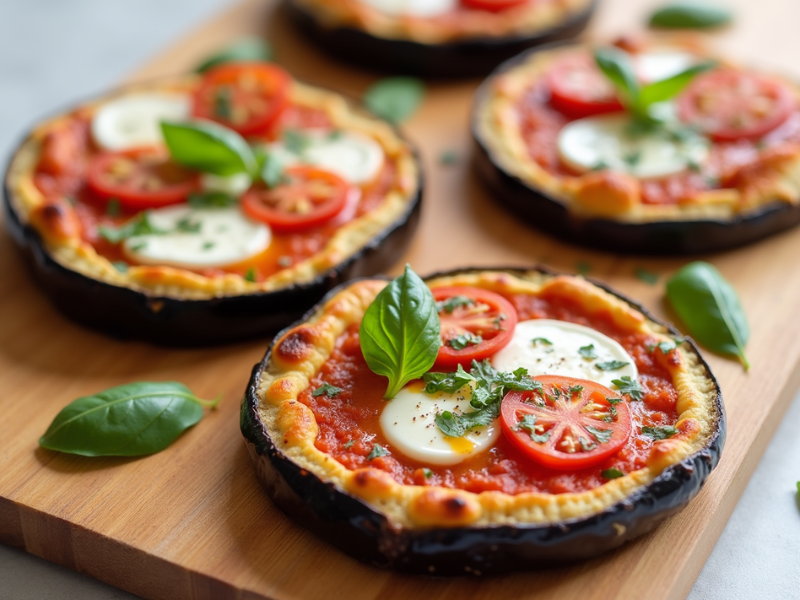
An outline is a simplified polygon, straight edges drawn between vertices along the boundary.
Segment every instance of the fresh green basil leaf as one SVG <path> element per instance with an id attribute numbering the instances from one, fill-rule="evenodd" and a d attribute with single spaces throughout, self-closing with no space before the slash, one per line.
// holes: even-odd
<path id="1" fill-rule="evenodd" d="M 163 235 L 170 232 L 155 227 L 150 220 L 150 215 L 149 211 L 143 211 L 126 223 L 118 227 L 104 226 L 98 227 L 98 234 L 112 244 L 118 244 L 131 237 L 145 235 Z"/>
<path id="2" fill-rule="evenodd" d="M 261 178 L 267 187 L 271 189 L 280 185 L 284 178 L 284 167 L 276 155 L 265 151 L 261 157 L 259 170 Z"/>
<path id="3" fill-rule="evenodd" d="M 199 209 L 220 208 L 227 208 L 237 204 L 238 199 L 233 195 L 218 191 L 206 191 L 204 192 L 196 192 L 189 195 L 188 200 L 188 204 L 193 208 Z"/>
<path id="4" fill-rule="evenodd" d="M 398 124 L 412 115 L 417 109 L 425 94 L 425 87 L 422 81 L 416 78 L 408 77 L 390 77 L 378 81 L 366 90 L 363 100 L 365 105 L 372 113 L 393 123 Z"/>
<path id="5" fill-rule="evenodd" d="M 39 442 L 43 448 L 87 456 L 139 456 L 159 452 L 171 444 L 183 431 L 199 422 L 203 415 L 203 406 L 215 407 L 218 401 L 208 402 L 199 399 L 184 385 L 174 382 L 138 382 L 112 388 L 91 396 L 81 397 L 67 405 L 55 418 Z"/>
<path id="6" fill-rule="evenodd" d="M 447 340 L 447 345 L 458 351 L 464 349 L 469 345 L 478 345 L 483 342 L 482 336 L 473 334 L 469 332 L 466 333 L 460 334 L 454 338 L 452 338 Z"/>
<path id="7" fill-rule="evenodd" d="M 682 268 L 667 282 L 666 288 L 668 300 L 691 334 L 696 340 L 713 351 L 738 356 L 746 370 L 750 365 L 743 351 L 750 334 L 747 319 L 736 292 L 714 266 L 704 262 L 694 262 Z"/>
<path id="8" fill-rule="evenodd" d="M 640 88 L 632 63 L 628 55 L 624 51 L 614 48 L 607 47 L 597 49 L 594 54 L 595 60 L 601 70 L 617 89 L 623 102 L 630 106 L 634 106 L 639 102 Z"/>
<path id="9" fill-rule="evenodd" d="M 692 66 L 672 76 L 662 80 L 651 83 L 641 88 L 640 93 L 640 103 L 643 109 L 647 109 L 652 104 L 669 100 L 676 96 L 699 74 L 716 66 L 715 62 L 704 62 Z"/>
<path id="10" fill-rule="evenodd" d="M 580 347 L 578 351 L 581 356 L 586 359 L 594 359 L 598 357 L 593 344 L 591 344 L 586 346 Z"/>
<path id="11" fill-rule="evenodd" d="M 457 371 L 452 373 L 434 372 L 425 373 L 422 378 L 426 385 L 425 392 L 429 394 L 433 394 L 441 391 L 447 393 L 454 393 L 475 379 L 472 375 L 464 371 L 463 367 L 459 364 L 457 367 Z"/>
<path id="12" fill-rule="evenodd" d="M 656 440 L 664 440 L 677 434 L 678 430 L 672 426 L 653 427 L 647 426 L 643 426 L 641 429 L 642 434 L 653 438 Z"/>
<path id="13" fill-rule="evenodd" d="M 311 392 L 313 397 L 318 397 L 323 395 L 327 395 L 328 397 L 333 398 L 343 391 L 343 389 L 329 384 L 326 382 Z"/>
<path id="14" fill-rule="evenodd" d="M 628 362 L 615 360 L 610 361 L 595 363 L 595 367 L 603 371 L 609 371 L 621 369 L 629 364 Z"/>
<path id="15" fill-rule="evenodd" d="M 220 176 L 228 176 L 243 172 L 253 174 L 256 170 L 257 164 L 253 153 L 247 142 L 236 132 L 214 122 L 197 120 L 184 122 L 161 122 L 162 133 L 173 160 L 190 168 Z"/>
<path id="16" fill-rule="evenodd" d="M 367 461 L 371 461 L 376 458 L 385 456 L 390 453 L 382 446 L 378 444 L 374 444 L 372 449 L 367 458 Z"/>
<path id="17" fill-rule="evenodd" d="M 619 470 L 614 468 L 610 468 L 605 470 L 601 472 L 601 476 L 605 479 L 615 479 L 624 476 L 623 472 Z"/>
<path id="18" fill-rule="evenodd" d="M 444 434 L 453 437 L 461 437 L 474 427 L 490 425 L 499 415 L 500 407 L 500 402 L 498 401 L 480 409 L 470 412 L 458 415 L 447 411 L 437 414 L 435 418 L 435 423 Z"/>
<path id="19" fill-rule="evenodd" d="M 386 376 L 389 380 L 384 399 L 392 399 L 408 381 L 422 376 L 435 362 L 441 342 L 439 318 L 432 292 L 412 269 L 407 264 L 404 274 L 394 280 L 381 291 L 366 311 L 359 329 L 361 349 L 369 368 L 377 374 Z"/>
<path id="20" fill-rule="evenodd" d="M 197 72 L 202 73 L 214 67 L 227 62 L 244 61 L 270 61 L 273 57 L 273 53 L 270 45 L 260 38 L 245 38 L 228 47 L 205 61 L 196 68 Z"/>
<path id="21" fill-rule="evenodd" d="M 657 285 L 659 278 L 659 274 L 655 273 L 641 267 L 637 267 L 634 272 L 635 277 L 640 280 L 650 285 Z"/>
<path id="22" fill-rule="evenodd" d="M 704 28 L 720 26 L 730 23 L 732 19 L 732 12 L 722 6 L 699 0 L 678 0 L 662 7 L 651 14 L 650 25 L 665 28 Z"/>
<path id="23" fill-rule="evenodd" d="M 541 343 L 543 345 L 548 346 L 552 346 L 553 344 L 551 341 L 546 338 L 541 337 L 537 337 L 532 339 L 532 344 L 535 346 Z"/>
<path id="24" fill-rule="evenodd" d="M 638 381 L 632 379 L 628 376 L 624 376 L 619 379 L 612 380 L 612 384 L 616 386 L 620 394 L 630 396 L 632 400 L 641 401 L 644 395 L 644 391 Z"/>
<path id="25" fill-rule="evenodd" d="M 249 282 L 255 283 L 257 280 L 257 274 L 255 268 L 256 267 L 250 267 L 246 272 L 244 276 L 244 279 Z"/>
<path id="26" fill-rule="evenodd" d="M 311 137 L 301 130 L 293 129 L 287 129 L 283 134 L 284 145 L 287 151 L 298 156 L 302 156 L 311 145 L 312 141 Z"/>

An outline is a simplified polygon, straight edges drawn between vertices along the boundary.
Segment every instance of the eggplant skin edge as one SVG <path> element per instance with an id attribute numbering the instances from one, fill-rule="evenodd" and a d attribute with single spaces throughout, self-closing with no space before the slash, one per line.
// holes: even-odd
<path id="1" fill-rule="evenodd" d="M 471 124 L 474 150 L 473 161 L 475 170 L 491 190 L 497 203 L 546 234 L 586 247 L 609 251 L 647 255 L 685 255 L 721 251 L 749 244 L 797 226 L 800 222 L 800 204 L 793 205 L 780 201 L 764 205 L 754 211 L 725 220 L 719 219 L 656 221 L 633 223 L 598 217 L 585 217 L 575 213 L 564 203 L 502 168 L 481 136 L 477 115 L 491 88 L 491 81 L 497 76 L 528 60 L 533 53 L 559 47 L 559 43 L 529 50 L 508 60 L 495 69 L 477 90 L 474 97 Z"/>
<path id="2" fill-rule="evenodd" d="M 419 224 L 424 185 L 424 174 L 418 152 L 412 149 L 420 170 L 417 190 L 402 214 L 350 257 L 311 281 L 268 292 L 194 300 L 152 295 L 140 291 L 103 282 L 74 271 L 55 261 L 47 251 L 39 234 L 34 228 L 22 222 L 12 205 L 7 175 L 3 185 L 3 219 L 5 227 L 21 253 L 33 278 L 53 304 L 62 314 L 82 325 L 120 339 L 134 339 L 171 347 L 198 347 L 232 343 L 271 335 L 296 319 L 333 287 L 351 279 L 379 273 L 392 266 L 409 245 Z M 15 157 L 15 152 L 7 162 L 10 167 Z"/>
<path id="3" fill-rule="evenodd" d="M 261 374 L 271 359 L 271 348 L 254 368 L 241 405 L 240 426 L 258 478 L 275 504 L 300 524 L 350 556 L 378 567 L 418 574 L 441 576 L 486 575 L 541 568 L 590 558 L 613 549 L 653 529 L 664 520 L 680 511 L 697 494 L 719 461 L 726 437 L 726 419 L 719 385 L 693 341 L 687 338 L 686 342 L 699 357 L 716 390 L 715 404 L 719 415 L 715 429 L 704 448 L 680 462 L 668 467 L 649 484 L 637 489 L 630 497 L 591 517 L 551 525 L 398 529 L 392 526 L 384 515 L 364 502 L 296 465 L 273 443 L 258 415 L 258 387 Z M 519 274 L 534 271 L 555 275 L 550 269 L 540 266 L 532 268 L 468 268 L 432 274 L 426 278 L 489 270 Z M 592 283 L 621 299 L 656 323 L 663 325 L 675 336 L 677 330 L 652 317 L 643 307 L 591 278 Z M 316 307 L 278 336 L 311 317 Z M 344 285 L 328 293 L 326 299 L 338 292 Z"/>
<path id="4" fill-rule="evenodd" d="M 377 71 L 424 77 L 448 79 L 484 76 L 502 62 L 533 46 L 575 38 L 587 27 L 600 0 L 593 1 L 585 10 L 575 14 L 555 27 L 526 36 L 470 39 L 438 44 L 429 44 L 403 39 L 391 39 L 374 36 L 365 31 L 350 26 L 330 26 L 319 21 L 313 13 L 290 0 L 284 4 L 288 16 L 301 31 L 319 48 L 353 64 Z"/>

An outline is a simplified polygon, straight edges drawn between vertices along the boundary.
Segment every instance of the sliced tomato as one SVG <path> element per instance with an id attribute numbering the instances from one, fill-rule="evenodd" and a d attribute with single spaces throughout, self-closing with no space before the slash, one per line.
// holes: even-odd
<path id="1" fill-rule="evenodd" d="M 562 470 L 575 470 L 597 465 L 620 450 L 630 437 L 632 427 L 628 404 L 619 394 L 596 382 L 568 377 L 543 375 L 534 378 L 542 384 L 542 391 L 510 392 L 504 397 L 501 406 L 501 426 L 504 433 L 513 444 L 532 460 L 547 467 Z"/>
<path id="2" fill-rule="evenodd" d="M 172 161 L 164 149 L 157 148 L 139 148 L 122 151 L 100 153 L 92 158 L 87 171 L 87 185 L 101 200 L 117 199 L 123 205 L 129 208 L 139 210 L 164 206 L 184 202 L 191 193 L 199 188 L 199 174 Z"/>
<path id="3" fill-rule="evenodd" d="M 493 12 L 497 12 L 522 5 L 527 4 L 530 0 L 462 0 L 462 4 L 466 7 L 478 10 L 483 10 Z"/>
<path id="4" fill-rule="evenodd" d="M 483 360 L 493 355 L 509 343 L 518 320 L 518 316 L 512 304 L 500 295 L 480 288 L 460 286 L 432 288 L 432 292 L 439 308 L 442 342 L 434 368 L 449 370 L 453 370 L 460 364 L 467 370 L 473 360 Z"/>
<path id="5" fill-rule="evenodd" d="M 296 166 L 286 169 L 284 182 L 270 190 L 261 183 L 252 187 L 242 198 L 242 208 L 252 218 L 269 224 L 277 233 L 289 233 L 301 231 L 324 224 L 332 219 L 345 207 L 350 189 L 349 184 L 333 173 L 309 166 Z"/>
<path id="6" fill-rule="evenodd" d="M 797 104 L 793 92 L 787 85 L 762 75 L 729 69 L 712 71 L 697 77 L 677 100 L 680 119 L 719 141 L 733 141 L 741 139 L 758 139 L 785 122 Z"/>
<path id="7" fill-rule="evenodd" d="M 272 64 L 253 62 L 233 62 L 225 63 L 206 72 L 202 82 L 194 97 L 193 114 L 196 117 L 214 120 L 244 135 L 253 135 L 266 132 L 288 104 L 291 77 L 282 69 Z"/>
<path id="8" fill-rule="evenodd" d="M 617 97 L 613 86 L 602 73 L 589 55 L 575 55 L 564 58 L 553 65 L 547 73 L 546 79 L 551 95 L 550 102 L 553 107 L 568 117 L 575 119 L 624 110 L 623 106 Z"/>

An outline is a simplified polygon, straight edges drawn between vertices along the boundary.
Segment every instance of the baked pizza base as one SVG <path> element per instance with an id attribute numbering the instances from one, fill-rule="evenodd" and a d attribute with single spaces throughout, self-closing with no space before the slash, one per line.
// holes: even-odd
<path id="1" fill-rule="evenodd" d="M 388 473 L 370 467 L 350 470 L 316 448 L 317 425 L 312 411 L 296 399 L 333 350 L 335 339 L 359 319 L 386 281 L 370 279 L 350 283 L 331 292 L 305 319 L 281 333 L 261 363 L 255 367 L 242 407 L 241 426 L 258 474 L 274 501 L 285 511 L 298 517 L 300 522 L 346 552 L 374 564 L 414 572 L 450 575 L 499 572 L 586 558 L 615 547 L 655 527 L 662 520 L 681 509 L 696 494 L 719 459 L 725 436 L 725 421 L 720 389 L 709 369 L 690 339 L 663 360 L 678 392 L 678 435 L 656 442 L 645 467 L 589 491 L 565 494 L 484 492 L 477 494 L 458 489 L 397 484 Z M 468 270 L 435 275 L 426 281 L 432 285 L 470 285 L 498 292 L 563 295 L 581 303 L 589 312 L 607 311 L 619 327 L 669 341 L 677 332 L 652 318 L 639 306 L 598 285 L 578 277 L 555 274 L 540 268 L 532 270 Z"/>

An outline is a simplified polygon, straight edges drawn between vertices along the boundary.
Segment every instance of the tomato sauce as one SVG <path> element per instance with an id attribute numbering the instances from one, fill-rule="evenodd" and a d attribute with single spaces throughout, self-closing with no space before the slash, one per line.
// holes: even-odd
<path id="1" fill-rule="evenodd" d="M 629 473 L 643 467 L 654 440 L 641 434 L 641 426 L 673 426 L 677 421 L 677 392 L 666 370 L 658 364 L 646 346 L 652 339 L 642 334 L 629 334 L 618 328 L 607 314 L 587 314 L 576 302 L 525 295 L 508 296 L 519 313 L 519 320 L 539 318 L 559 319 L 591 327 L 618 341 L 635 360 L 644 392 L 643 400 L 629 402 L 633 429 L 628 442 L 618 453 L 596 466 L 571 472 L 554 470 L 535 464 L 501 435 L 491 449 L 454 466 L 425 465 L 406 457 L 388 443 L 381 430 L 379 419 L 385 402 L 382 398 L 386 388 L 386 379 L 371 372 L 361 354 L 357 327 L 353 327 L 338 339 L 334 351 L 311 381 L 310 387 L 299 395 L 299 400 L 313 411 L 319 426 L 316 447 L 350 469 L 373 467 L 389 472 L 396 481 L 404 484 L 437 485 L 477 492 L 496 490 L 511 494 L 538 492 L 556 494 L 589 490 L 607 482 L 601 475 L 603 470 L 613 468 Z M 311 392 L 325 382 L 343 390 L 333 398 L 324 395 L 314 398 Z M 366 461 L 375 443 L 388 447 L 391 454 Z M 426 478 L 424 469 L 430 469 L 432 476 Z"/>
<path id="2" fill-rule="evenodd" d="M 800 143 L 800 108 L 782 124 L 759 141 L 741 139 L 734 142 L 713 142 L 708 159 L 697 169 L 658 179 L 642 180 L 642 204 L 663 205 L 690 202 L 692 197 L 699 192 L 720 188 L 720 179 L 729 174 L 734 170 L 757 159 L 762 149 L 785 143 Z M 528 89 L 518 104 L 522 136 L 531 158 L 549 173 L 563 177 L 577 176 L 575 172 L 562 163 L 557 146 L 559 133 L 564 126 L 572 120 L 551 106 L 549 89 L 544 82 L 539 82 Z"/>
<path id="3" fill-rule="evenodd" d="M 89 119 L 78 113 L 45 138 L 42 155 L 33 175 L 35 185 L 48 198 L 67 198 L 73 205 L 82 228 L 82 239 L 93 247 L 99 255 L 113 262 L 119 261 L 132 265 L 138 264 L 123 253 L 121 245 L 110 243 L 99 234 L 100 227 L 118 227 L 132 218 L 138 212 L 120 207 L 118 214 L 109 214 L 107 202 L 97 198 L 86 184 L 86 166 L 91 158 L 100 152 L 91 139 Z M 397 166 L 388 158 L 376 180 L 364 186 L 354 188 L 343 211 L 329 223 L 297 233 L 282 234 L 273 232 L 272 242 L 265 252 L 240 263 L 218 268 L 187 269 L 209 277 L 213 277 L 233 273 L 243 276 L 252 270 L 257 282 L 319 253 L 341 226 L 375 208 L 395 184 Z M 276 133 L 267 137 L 264 141 L 273 141 L 284 129 L 331 127 L 330 119 L 324 111 L 298 106 L 288 106 L 281 115 L 275 127 Z"/>

